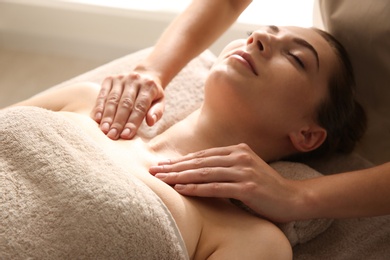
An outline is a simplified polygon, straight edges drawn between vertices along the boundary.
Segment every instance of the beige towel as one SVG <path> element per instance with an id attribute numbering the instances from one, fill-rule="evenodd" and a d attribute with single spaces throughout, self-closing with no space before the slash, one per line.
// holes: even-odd
<path id="1" fill-rule="evenodd" d="M 187 259 L 187 253 L 175 223 L 165 206 L 151 190 L 128 172 L 114 164 L 89 137 L 81 132 L 60 114 L 34 107 L 18 107 L 0 111 L 0 145 L 1 149 L 0 168 L 0 259 L 78 259 L 82 258 L 97 259 Z"/>

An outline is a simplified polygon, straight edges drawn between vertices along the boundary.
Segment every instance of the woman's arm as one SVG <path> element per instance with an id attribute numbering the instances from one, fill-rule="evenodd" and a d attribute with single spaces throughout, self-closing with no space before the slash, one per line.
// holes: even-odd
<path id="1" fill-rule="evenodd" d="M 342 218 L 384 215 L 390 214 L 390 163 L 368 169 L 338 174 L 300 181 L 289 180 L 284 178 L 260 158 L 246 145 L 240 145 L 210 149 L 172 160 L 160 163 L 160 165 L 151 167 L 150 172 L 163 181 L 174 186 L 179 193 L 189 196 L 212 197 L 233 198 L 241 201 L 259 214 L 277 222 L 287 222 L 291 221 L 318 218 Z"/>
<path id="2" fill-rule="evenodd" d="M 178 16 L 168 27 L 159 39 L 150 55 L 136 66 L 134 70 L 127 75 L 122 86 L 115 88 L 112 83 L 114 78 L 109 78 L 105 80 L 91 115 L 101 126 L 103 131 L 112 139 L 122 138 L 129 139 L 133 137 L 144 118 L 151 127 L 163 116 L 164 104 L 164 89 L 176 74 L 192 59 L 198 55 L 216 40 L 238 17 L 245 8 L 250 4 L 252 0 L 193 0 L 183 13 Z"/>
<path id="3" fill-rule="evenodd" d="M 10 107 L 17 106 L 34 106 L 43 108 L 54 111 L 63 111 L 80 112 L 84 112 L 88 113 L 92 107 L 95 101 L 97 94 L 99 90 L 99 85 L 93 83 L 87 82 L 83 82 L 59 88 L 55 88 L 47 90 L 31 97 L 25 100 L 12 105 Z"/>

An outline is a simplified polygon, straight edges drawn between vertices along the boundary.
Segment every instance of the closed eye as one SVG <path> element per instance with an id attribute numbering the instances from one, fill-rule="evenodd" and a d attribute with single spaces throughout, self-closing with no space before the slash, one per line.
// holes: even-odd
<path id="1" fill-rule="evenodd" d="M 305 69 L 305 65 L 300 58 L 292 53 L 289 53 L 289 54 L 301 68 Z"/>

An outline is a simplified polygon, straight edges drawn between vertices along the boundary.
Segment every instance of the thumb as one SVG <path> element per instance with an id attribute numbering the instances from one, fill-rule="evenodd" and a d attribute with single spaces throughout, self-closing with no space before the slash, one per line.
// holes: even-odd
<path id="1" fill-rule="evenodd" d="M 161 99 L 152 104 L 146 116 L 146 123 L 149 125 L 147 126 L 152 126 L 156 123 L 162 118 L 165 106 L 164 99 Z"/>

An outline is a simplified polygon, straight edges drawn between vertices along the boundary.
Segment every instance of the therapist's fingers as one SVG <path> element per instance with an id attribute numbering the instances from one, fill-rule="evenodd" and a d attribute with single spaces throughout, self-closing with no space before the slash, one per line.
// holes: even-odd
<path id="1" fill-rule="evenodd" d="M 124 127 L 124 129 L 121 135 L 122 138 L 127 139 L 132 138 L 135 134 L 143 121 L 146 117 L 154 102 L 160 100 L 165 96 L 163 90 L 160 90 L 156 83 L 152 80 L 146 80 L 140 87 L 130 115 L 128 118 L 127 122 Z M 157 115 L 153 116 L 153 122 L 149 122 L 153 124 L 161 118 L 162 114 L 158 117 Z"/>
<path id="2" fill-rule="evenodd" d="M 213 183 L 191 184 L 177 184 L 173 186 L 176 191 L 183 195 L 188 196 L 206 197 L 225 198 L 233 198 L 239 200 L 245 200 L 244 195 L 249 193 L 246 190 L 246 186 L 235 183 L 228 183 Z"/>
<path id="3" fill-rule="evenodd" d="M 185 172 L 183 171 L 202 169 L 220 167 L 227 168 L 234 165 L 231 158 L 229 156 L 221 155 L 223 156 L 217 155 L 219 156 L 212 156 L 201 158 L 194 158 L 181 161 L 169 164 L 161 164 L 154 166 L 149 167 L 152 174 L 162 173 L 179 172 Z"/>
<path id="4" fill-rule="evenodd" d="M 190 169 L 195 169 L 207 167 L 229 167 L 234 166 L 243 168 L 243 166 L 252 166 L 254 159 L 254 154 L 247 144 L 239 144 L 225 147 L 219 147 L 203 150 L 180 157 L 159 162 L 158 166 L 165 166 L 163 167 L 155 167 L 151 168 L 155 173 L 159 172 L 178 172 Z"/>
<path id="5" fill-rule="evenodd" d="M 117 104 L 117 108 L 114 119 L 110 127 L 110 130 L 107 135 L 109 137 L 112 139 L 117 139 L 124 129 L 126 123 L 129 117 L 133 110 L 134 104 L 137 96 L 138 90 L 141 87 L 137 83 L 133 81 L 136 78 L 135 77 L 125 77 L 121 83 L 122 88 L 122 92 L 119 103 Z"/>
<path id="6" fill-rule="evenodd" d="M 150 167 L 149 172 L 156 177 L 169 184 L 177 184 L 204 183 L 208 182 L 212 183 L 219 182 L 223 183 L 226 182 L 245 183 L 252 182 L 257 179 L 261 170 L 265 166 L 262 166 L 263 161 L 245 144 L 241 144 L 226 147 L 209 149 L 174 159 L 163 162 L 158 165 Z"/>
<path id="7" fill-rule="evenodd" d="M 106 134 L 108 133 L 114 120 L 116 113 L 117 113 L 118 105 L 122 96 L 123 91 L 122 76 L 118 76 L 116 77 L 110 77 L 104 80 L 103 85 L 107 84 L 107 85 L 111 84 L 111 89 L 109 93 L 105 102 L 103 114 L 100 124 L 100 127 L 102 131 Z"/>
<path id="8" fill-rule="evenodd" d="M 144 81 L 140 80 L 141 78 L 140 74 L 136 73 L 132 73 L 125 77 L 122 82 L 123 89 L 122 93 L 121 98 L 117 106 L 117 110 L 112 124 L 109 132 L 107 136 L 112 139 L 117 139 L 120 137 L 124 139 L 131 139 L 136 133 L 145 116 L 146 112 L 149 108 L 154 98 L 153 93 L 149 92 L 145 94 L 145 85 Z"/>
<path id="9" fill-rule="evenodd" d="M 226 156 L 230 154 L 235 150 L 234 146 L 229 146 L 225 147 L 216 147 L 199 151 L 198 152 L 190 153 L 186 155 L 179 157 L 162 161 L 159 162 L 159 165 L 173 165 L 192 160 L 193 162 L 197 162 L 192 166 L 196 167 L 196 165 L 201 166 L 202 159 L 210 157 Z"/>
<path id="10" fill-rule="evenodd" d="M 204 168 L 185 170 L 186 171 L 165 173 L 161 172 L 154 174 L 155 177 L 163 181 L 168 184 L 181 184 L 198 183 L 233 182 L 240 182 L 242 178 L 234 167 L 204 167 Z"/>
<path id="11" fill-rule="evenodd" d="M 108 96 L 111 90 L 112 86 L 112 78 L 106 78 L 103 82 L 100 90 L 94 107 L 92 111 L 92 118 L 98 123 L 100 123 L 102 119 L 105 105 Z"/>
<path id="12" fill-rule="evenodd" d="M 164 112 L 165 106 L 165 100 L 166 99 L 162 98 L 153 103 L 147 114 L 146 119 L 146 124 L 147 122 L 148 126 L 152 126 L 159 121 L 162 117 Z"/>

